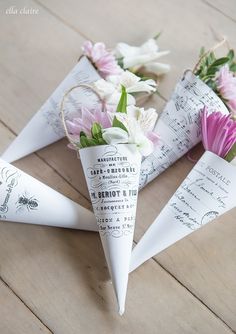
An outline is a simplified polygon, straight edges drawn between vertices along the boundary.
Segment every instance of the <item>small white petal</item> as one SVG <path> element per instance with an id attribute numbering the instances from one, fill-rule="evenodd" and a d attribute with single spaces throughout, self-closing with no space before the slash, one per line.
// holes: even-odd
<path id="1" fill-rule="evenodd" d="M 103 138 L 108 144 L 113 145 L 119 144 L 128 143 L 128 133 L 124 130 L 120 128 L 116 127 L 112 127 L 103 130 Z"/>
<path id="2" fill-rule="evenodd" d="M 154 62 L 150 62 L 152 63 L 146 63 L 144 67 L 147 72 L 153 73 L 157 75 L 160 75 L 165 74 L 169 72 L 171 68 L 169 64 L 160 63 Z"/>

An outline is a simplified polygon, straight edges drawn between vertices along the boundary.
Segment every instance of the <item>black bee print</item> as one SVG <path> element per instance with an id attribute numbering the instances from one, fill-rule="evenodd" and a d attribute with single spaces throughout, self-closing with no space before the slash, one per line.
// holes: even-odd
<path id="1" fill-rule="evenodd" d="M 26 209 L 29 211 L 29 212 L 33 210 L 37 210 L 38 206 L 38 200 L 33 196 L 29 197 L 26 193 L 24 194 L 19 196 L 17 203 L 16 201 L 17 209 L 17 213 L 18 211 L 22 211 Z"/>

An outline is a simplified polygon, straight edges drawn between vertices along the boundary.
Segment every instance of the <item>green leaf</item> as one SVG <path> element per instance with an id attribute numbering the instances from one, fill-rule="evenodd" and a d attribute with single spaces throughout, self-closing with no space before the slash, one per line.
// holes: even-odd
<path id="1" fill-rule="evenodd" d="M 216 92 L 217 86 L 216 87 L 216 82 L 215 81 L 210 79 L 210 80 L 204 82 L 215 92 Z"/>
<path id="2" fill-rule="evenodd" d="M 215 76 L 216 72 L 219 70 L 218 67 L 209 67 L 206 74 L 207 76 L 211 75 Z"/>
<path id="3" fill-rule="evenodd" d="M 158 39 L 162 33 L 162 31 L 158 32 L 153 38 L 153 39 L 158 40 Z"/>
<path id="4" fill-rule="evenodd" d="M 221 58 L 220 58 L 214 61 L 209 68 L 221 66 L 225 64 L 229 61 L 229 58 L 227 57 L 223 57 Z"/>
<path id="5" fill-rule="evenodd" d="M 215 73 L 213 74 L 208 74 L 200 79 L 205 82 L 209 80 L 210 79 L 216 78 L 215 77 Z"/>
<path id="6" fill-rule="evenodd" d="M 117 112 L 126 113 L 127 113 L 127 94 L 126 89 L 122 84 L 122 92 L 119 103 L 118 104 L 117 108 Z"/>
<path id="7" fill-rule="evenodd" d="M 97 141 L 92 138 L 88 138 L 86 139 L 87 141 L 88 146 L 96 146 L 97 145 Z"/>
<path id="8" fill-rule="evenodd" d="M 80 144 L 82 148 L 93 146 L 94 146 L 98 145 L 95 139 L 86 137 L 85 136 L 81 136 L 80 139 Z"/>
<path id="9" fill-rule="evenodd" d="M 200 49 L 199 58 L 201 58 L 205 53 L 205 48 L 202 46 Z"/>
<path id="10" fill-rule="evenodd" d="M 210 64 L 214 63 L 215 60 L 216 62 L 216 58 L 214 53 L 212 52 L 210 52 L 209 57 L 208 55 L 209 61 Z"/>
<path id="11" fill-rule="evenodd" d="M 224 159 L 229 162 L 231 162 L 236 156 L 236 142 L 227 154 Z"/>
<path id="12" fill-rule="evenodd" d="M 116 116 L 115 116 L 113 120 L 112 127 L 117 127 L 122 129 L 128 133 L 128 130 L 127 129 L 122 122 L 118 120 Z"/>
<path id="13" fill-rule="evenodd" d="M 86 138 L 88 137 L 82 135 L 81 137 L 80 135 L 80 144 L 82 148 L 87 146 Z"/>
<path id="14" fill-rule="evenodd" d="M 125 68 L 124 67 L 123 59 L 125 58 L 121 57 L 116 59 L 118 64 L 121 68 Z"/>
<path id="15" fill-rule="evenodd" d="M 82 131 L 80 133 L 80 138 L 83 137 L 87 137 L 86 133 Z"/>
<path id="16" fill-rule="evenodd" d="M 92 126 L 91 130 L 92 138 L 97 139 L 101 138 L 102 136 L 102 128 L 100 124 L 96 122 L 92 125 Z"/>
<path id="17" fill-rule="evenodd" d="M 236 63 L 232 63 L 230 66 L 230 71 L 234 72 L 235 74 L 236 70 Z"/>
<path id="18" fill-rule="evenodd" d="M 106 145 L 107 143 L 103 138 L 99 138 L 98 140 L 98 144 L 101 145 Z"/>
<path id="19" fill-rule="evenodd" d="M 232 49 L 228 52 L 227 57 L 228 59 L 229 57 L 229 63 L 231 64 L 233 62 L 234 58 L 234 50 Z"/>

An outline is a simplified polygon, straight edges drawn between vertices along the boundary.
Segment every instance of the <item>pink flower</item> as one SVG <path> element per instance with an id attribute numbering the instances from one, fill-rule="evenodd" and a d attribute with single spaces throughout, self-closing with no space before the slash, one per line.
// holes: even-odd
<path id="1" fill-rule="evenodd" d="M 82 108 L 81 111 L 81 116 L 79 117 L 73 118 L 73 120 L 67 120 L 66 123 L 68 131 L 71 136 L 71 137 L 75 142 L 79 142 L 80 140 L 80 135 L 81 131 L 85 133 L 86 135 L 91 136 L 91 131 L 92 125 L 96 122 L 100 124 L 103 128 L 107 128 L 111 127 L 111 121 L 109 117 L 107 112 L 100 111 L 102 110 L 100 109 L 96 109 L 96 110 L 92 112 L 88 109 L 86 108 Z"/>
<path id="2" fill-rule="evenodd" d="M 236 141 L 236 122 L 231 119 L 231 115 L 224 115 L 220 112 L 214 112 L 209 115 L 206 107 L 205 106 L 201 114 L 202 139 L 203 145 L 205 149 L 210 151 L 214 153 L 223 158 L 225 157 Z"/>
<path id="3" fill-rule="evenodd" d="M 223 65 L 225 66 L 222 66 L 218 74 L 218 76 L 216 82 L 217 88 L 220 94 L 225 101 L 230 110 L 234 113 L 236 113 L 236 78 L 230 70 L 228 65 Z"/>
<path id="4" fill-rule="evenodd" d="M 118 65 L 116 60 L 112 53 L 106 50 L 105 44 L 100 42 L 93 45 L 90 41 L 85 41 L 82 47 L 82 48 L 84 55 L 88 57 L 92 62 L 95 66 L 102 77 L 105 78 L 109 75 L 116 75 L 121 73 L 122 71 L 121 67 Z"/>

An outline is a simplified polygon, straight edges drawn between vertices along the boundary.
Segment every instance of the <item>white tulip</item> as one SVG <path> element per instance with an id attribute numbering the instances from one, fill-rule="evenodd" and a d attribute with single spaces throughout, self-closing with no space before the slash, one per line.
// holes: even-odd
<path id="1" fill-rule="evenodd" d="M 116 127 L 111 127 L 109 128 L 103 129 L 102 135 L 104 140 L 108 143 L 107 144 L 113 145 L 120 144 L 128 143 L 128 137 L 129 139 L 128 133 L 124 130 L 120 128 Z"/>

